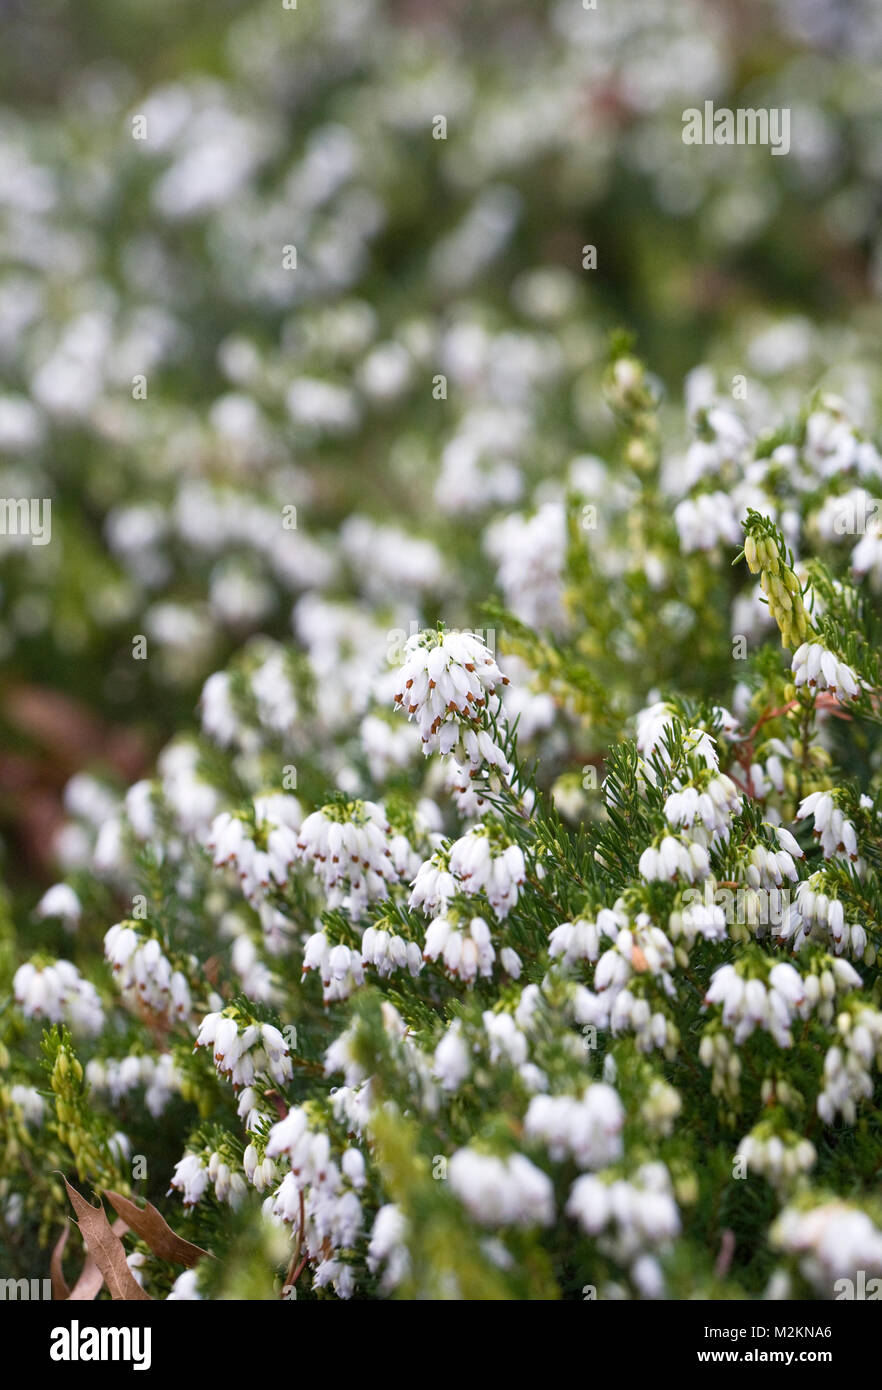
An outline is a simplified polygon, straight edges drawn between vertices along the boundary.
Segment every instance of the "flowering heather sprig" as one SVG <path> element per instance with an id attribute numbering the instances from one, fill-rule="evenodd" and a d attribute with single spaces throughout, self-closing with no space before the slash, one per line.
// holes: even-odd
<path id="1" fill-rule="evenodd" d="M 311 866 L 323 885 L 329 907 L 346 906 L 354 921 L 359 920 L 369 904 L 387 900 L 390 886 L 398 882 L 400 875 L 394 862 L 390 825 L 383 807 L 372 801 L 332 802 L 306 817 L 301 826 L 295 849 L 296 857 Z"/>
<path id="2" fill-rule="evenodd" d="M 819 642 L 804 642 L 793 655 L 792 670 L 796 689 L 806 686 L 810 689 L 828 690 L 846 699 L 855 698 L 860 692 L 861 681 L 855 672 Z"/>
<path id="3" fill-rule="evenodd" d="M 339 1255 L 355 1244 L 363 1229 L 363 1212 L 358 1193 L 363 1186 L 365 1166 L 361 1151 L 348 1147 L 337 1162 L 332 1156 L 330 1135 L 322 1129 L 314 1127 L 306 1110 L 298 1106 L 271 1128 L 266 1146 L 267 1159 L 284 1161 L 290 1166 L 279 1186 L 265 1201 L 265 1210 L 294 1228 L 314 1268 L 315 1287 L 332 1286 L 340 1298 L 350 1298 L 355 1290 L 354 1271 Z"/>
<path id="4" fill-rule="evenodd" d="M 732 780 L 723 773 L 711 778 L 698 786 L 690 785 L 672 792 L 665 802 L 664 813 L 669 825 L 676 829 L 681 828 L 690 829 L 698 822 L 712 835 L 727 835 L 732 818 L 742 809 L 742 798 Z"/>
<path id="5" fill-rule="evenodd" d="M 872 1098 L 874 1088 L 872 1069 L 879 1070 L 882 1065 L 882 1013 L 868 1005 L 856 1005 L 850 1010 L 843 1011 L 837 1019 L 838 1039 L 827 1051 L 824 1061 L 824 1084 L 817 1100 L 817 1113 L 826 1124 L 834 1124 L 839 1113 L 847 1124 L 855 1124 L 859 1102 Z"/>
<path id="6" fill-rule="evenodd" d="M 535 1096 L 531 1101 L 524 1120 L 526 1134 L 546 1146 L 552 1159 L 557 1162 L 570 1157 L 581 1169 L 600 1169 L 619 1161 L 623 1151 L 622 1131 L 625 1121 L 625 1112 L 615 1088 L 603 1083 L 591 1083 L 578 1099 L 568 1096 Z"/>
<path id="7" fill-rule="evenodd" d="M 846 818 L 843 812 L 835 803 L 832 794 L 818 791 L 802 799 L 797 812 L 797 819 L 814 818 L 814 836 L 819 839 L 826 860 L 839 854 L 854 862 L 859 858 L 857 838 L 854 824 Z"/>
<path id="8" fill-rule="evenodd" d="M 67 1022 L 75 1033 L 98 1034 L 104 1025 L 104 1014 L 99 996 L 94 986 L 82 976 L 71 962 L 60 959 L 43 965 L 28 961 L 19 967 L 13 979 L 13 995 L 26 1018 L 43 1018 L 50 1022 Z"/>
<path id="9" fill-rule="evenodd" d="M 498 918 L 503 920 L 516 905 L 527 874 L 523 851 L 518 844 L 510 842 L 501 825 L 489 819 L 469 832 L 451 845 L 449 860 L 450 870 L 460 891 L 469 896 L 484 893 Z"/>
<path id="10" fill-rule="evenodd" d="M 298 830 L 301 826 L 302 810 L 296 798 L 282 793 L 255 797 L 253 804 L 253 820 L 225 811 L 214 819 L 206 843 L 216 868 L 232 866 L 238 875 L 245 898 L 257 906 L 272 888 L 284 887 L 288 880 L 291 868 L 298 856 Z"/>
<path id="11" fill-rule="evenodd" d="M 480 976 L 487 979 L 491 976 L 496 954 L 487 922 L 479 916 L 472 917 L 467 925 L 455 916 L 442 914 L 435 918 L 427 929 L 422 957 L 427 961 L 440 961 L 448 973 L 468 984 L 473 983 Z"/>
<path id="12" fill-rule="evenodd" d="M 673 880 L 681 876 L 690 882 L 707 877 L 710 870 L 707 849 L 695 840 L 687 842 L 678 837 L 664 835 L 657 846 L 649 846 L 640 857 L 639 871 L 646 880 Z"/>
<path id="13" fill-rule="evenodd" d="M 387 978 L 397 970 L 407 970 L 414 979 L 420 972 L 422 959 L 419 945 L 381 927 L 368 927 L 363 934 L 360 951 L 362 964 L 374 968 L 381 978 Z"/>
<path id="14" fill-rule="evenodd" d="M 435 752 L 450 755 L 476 772 L 484 766 L 497 769 L 507 781 L 512 769 L 488 729 L 488 712 L 498 689 L 508 684 L 508 679 L 500 670 L 491 652 L 478 635 L 468 632 L 425 632 L 412 635 L 406 643 L 404 663 L 399 674 L 399 689 L 394 698 L 395 705 L 417 722 L 425 756 Z M 498 697 L 493 708 L 500 708 Z"/>
<path id="15" fill-rule="evenodd" d="M 145 1086 L 144 1101 L 150 1114 L 158 1118 L 173 1096 L 181 1092 L 182 1078 L 170 1053 L 163 1053 L 155 1058 L 149 1054 L 139 1055 L 130 1054 L 122 1058 L 93 1058 L 86 1064 L 85 1077 L 90 1089 L 99 1094 L 106 1093 L 114 1103 L 141 1085 Z"/>
<path id="16" fill-rule="evenodd" d="M 784 1208 L 771 1227 L 770 1242 L 773 1248 L 794 1257 L 802 1274 L 823 1299 L 835 1296 L 835 1283 L 838 1278 L 855 1279 L 857 1269 L 873 1275 L 882 1274 L 882 1232 L 865 1212 L 844 1201 L 831 1201 L 809 1206 L 797 1202 Z"/>
<path id="17" fill-rule="evenodd" d="M 463 1148 L 454 1153 L 448 1166 L 448 1177 L 452 1191 L 475 1221 L 485 1226 L 548 1226 L 553 1222 L 555 1213 L 553 1185 L 548 1175 L 520 1153 L 504 1158 L 479 1153 L 471 1148 Z"/>
<path id="18" fill-rule="evenodd" d="M 313 970 L 318 971 L 323 985 L 323 1001 L 326 1005 L 349 997 L 355 989 L 365 981 L 362 953 L 343 944 L 332 945 L 325 932 L 316 932 L 306 940 L 303 956 L 303 979 Z"/>
<path id="19" fill-rule="evenodd" d="M 250 1087 L 257 1076 L 266 1076 L 277 1084 L 282 1084 L 291 1078 L 293 1071 L 288 1045 L 278 1029 L 267 1023 L 247 1022 L 228 1013 L 212 1012 L 203 1017 L 196 1040 L 195 1048 L 211 1047 L 215 1066 L 219 1075 L 230 1080 L 234 1088 Z"/>
<path id="20" fill-rule="evenodd" d="M 110 928 L 104 938 L 105 957 L 112 968 L 125 997 L 137 1009 L 142 1008 L 171 1022 L 188 1020 L 192 1007 L 189 982 L 182 970 L 175 968 L 163 951 L 159 941 L 153 936 L 145 936 L 137 921 L 124 921 Z"/>
<path id="21" fill-rule="evenodd" d="M 679 1233 L 681 1225 L 679 1210 L 673 1194 L 670 1174 L 662 1162 L 643 1164 L 630 1179 L 617 1178 L 610 1182 L 599 1176 L 584 1174 L 574 1181 L 566 1207 L 567 1214 L 578 1222 L 584 1232 L 592 1236 L 603 1234 L 603 1246 L 624 1261 L 631 1261 L 641 1252 L 654 1247 L 662 1247 Z M 659 1276 L 652 1267 L 654 1293 L 661 1293 Z"/>

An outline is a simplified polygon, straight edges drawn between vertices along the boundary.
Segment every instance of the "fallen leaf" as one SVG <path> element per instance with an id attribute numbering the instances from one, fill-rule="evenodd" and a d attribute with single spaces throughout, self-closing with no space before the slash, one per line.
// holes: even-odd
<path id="1" fill-rule="evenodd" d="M 68 1301 L 89 1301 L 94 1300 L 102 1287 L 104 1282 L 103 1276 L 97 1265 L 91 1257 L 87 1257 L 82 1270 L 73 1288 L 68 1296 Z"/>
<path id="2" fill-rule="evenodd" d="M 153 1253 L 163 1259 L 191 1268 L 203 1257 L 213 1258 L 208 1252 L 181 1237 L 170 1228 L 158 1210 L 149 1202 L 141 1209 L 133 1201 L 118 1193 L 105 1190 L 103 1194 L 132 1230 L 148 1244 Z"/>
<path id="3" fill-rule="evenodd" d="M 104 1280 L 102 1273 L 91 1256 L 87 1256 L 85 1263 L 75 1284 L 69 1295 L 68 1301 L 91 1301 L 95 1299 L 103 1286 Z M 113 1223 L 111 1229 L 118 1237 L 122 1236 L 128 1228 L 123 1220 L 119 1219 Z"/>
<path id="4" fill-rule="evenodd" d="M 52 1294 L 52 1300 L 57 1301 L 68 1299 L 70 1295 L 70 1289 L 64 1277 L 62 1262 L 62 1257 L 69 1235 L 69 1227 L 66 1223 L 50 1256 L 50 1275 Z"/>
<path id="5" fill-rule="evenodd" d="M 119 1237 L 111 1227 L 102 1204 L 94 1207 L 63 1178 L 69 1198 L 78 1218 L 78 1226 L 89 1255 L 93 1258 L 114 1301 L 150 1301 L 150 1297 L 136 1281 L 126 1261 L 125 1250 Z"/>

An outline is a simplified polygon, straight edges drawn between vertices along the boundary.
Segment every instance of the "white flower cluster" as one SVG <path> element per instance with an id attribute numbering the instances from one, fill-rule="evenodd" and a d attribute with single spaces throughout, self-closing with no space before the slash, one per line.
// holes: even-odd
<path id="1" fill-rule="evenodd" d="M 44 1116 L 44 1101 L 38 1090 L 33 1087 L 21 1084 L 15 1084 L 10 1088 L 9 1095 L 11 1103 L 20 1111 L 23 1122 L 28 1128 L 37 1128 L 42 1124 Z"/>
<path id="2" fill-rule="evenodd" d="M 746 1172 L 763 1175 L 775 1186 L 788 1187 L 801 1175 L 806 1174 L 814 1167 L 817 1157 L 816 1149 L 810 1141 L 790 1131 L 782 1135 L 767 1132 L 767 1127 L 761 1124 L 742 1139 L 736 1152 L 736 1158 L 742 1160 Z"/>
<path id="3" fill-rule="evenodd" d="M 642 1106 L 642 1112 L 651 1133 L 659 1137 L 669 1137 L 674 1129 L 676 1121 L 682 1109 L 682 1098 L 677 1090 L 656 1076 L 651 1082 Z"/>
<path id="4" fill-rule="evenodd" d="M 602 954 L 594 970 L 594 992 L 581 986 L 575 992 L 574 1007 L 576 1020 L 583 1025 L 611 1029 L 615 1033 L 633 1031 L 641 1052 L 659 1048 L 667 1052 L 678 1045 L 678 1035 L 672 1021 L 661 1008 L 652 1006 L 645 993 L 637 993 L 629 987 L 637 977 L 651 978 L 671 998 L 676 993 L 670 972 L 674 964 L 674 949 L 671 940 L 661 928 L 655 927 L 646 913 L 640 913 L 632 924 L 618 931 L 613 946 Z"/>
<path id="5" fill-rule="evenodd" d="M 781 1047 L 792 1047 L 791 1025 L 795 1017 L 806 1018 L 811 1009 L 811 1000 L 807 983 L 790 963 L 780 962 L 769 969 L 767 982 L 757 978 L 745 978 L 732 963 L 722 966 L 715 971 L 705 997 L 705 1005 L 722 1004 L 722 1020 L 725 1027 L 734 1029 L 735 1044 L 743 1043 L 757 1027 L 767 1031 Z"/>
<path id="6" fill-rule="evenodd" d="M 712 550 L 721 543 L 730 547 L 740 545 L 742 534 L 735 501 L 729 494 L 719 491 L 701 493 L 693 497 L 682 500 L 674 509 L 674 520 L 679 533 L 681 548 L 685 554 L 698 550 Z"/>
<path id="7" fill-rule="evenodd" d="M 600 909 L 595 920 L 585 917 L 559 924 L 549 935 L 549 953 L 552 958 L 562 958 L 564 964 L 570 965 L 579 960 L 596 962 L 600 953 L 600 945 L 603 937 L 615 941 L 620 931 L 628 927 L 628 920 L 624 911 L 613 909 Z"/>
<path id="8" fill-rule="evenodd" d="M 504 919 L 518 902 L 519 891 L 527 878 L 523 851 L 518 844 L 502 843 L 492 823 L 484 823 L 468 831 L 466 835 L 455 841 L 450 850 L 450 871 L 462 892 L 468 895 L 485 894 L 498 919 Z"/>
<path id="9" fill-rule="evenodd" d="M 797 818 L 802 820 L 812 815 L 814 822 L 814 835 L 819 838 L 825 859 L 838 855 L 847 856 L 850 861 L 856 862 L 859 857 L 855 827 L 844 815 L 841 809 L 836 805 L 830 792 L 814 792 L 802 800 L 797 811 Z"/>
<path id="10" fill-rule="evenodd" d="M 820 476 L 832 478 L 854 470 L 860 475 L 878 474 L 882 465 L 878 452 L 872 442 L 863 438 L 843 413 L 843 403 L 834 397 L 825 397 L 822 407 L 811 412 L 806 422 L 805 457 L 817 470 Z"/>
<path id="11" fill-rule="evenodd" d="M 855 1125 L 859 1101 L 872 1098 L 874 1087 L 871 1068 L 879 1069 L 882 1064 L 882 1013 L 869 1006 L 862 1006 L 852 1015 L 844 1012 L 837 1021 L 841 1040 L 828 1049 L 824 1062 L 824 1084 L 817 1101 L 817 1113 L 826 1124 L 834 1124 L 837 1114 L 841 1114 L 846 1124 Z"/>
<path id="12" fill-rule="evenodd" d="M 71 962 L 61 959 L 41 967 L 27 961 L 19 967 L 13 978 L 13 995 L 26 1018 L 42 1018 L 51 1023 L 67 1023 L 75 1033 L 93 1035 L 100 1032 L 104 1023 L 104 1015 L 99 995 L 91 982 L 83 978 Z"/>
<path id="13" fill-rule="evenodd" d="M 517 1068 L 524 1085 L 533 1092 L 547 1087 L 547 1078 L 528 1058 L 529 1047 L 527 1038 L 512 1014 L 485 1010 L 482 1016 L 484 1041 L 475 1040 L 471 1045 L 464 1034 L 461 1019 L 454 1019 L 436 1046 L 432 1062 L 432 1073 L 446 1092 L 455 1092 L 471 1074 L 474 1056 L 483 1055 L 487 1043 L 490 1064 L 495 1067 L 504 1061 Z"/>
<path id="14" fill-rule="evenodd" d="M 852 551 L 851 562 L 852 571 L 857 577 L 870 576 L 872 586 L 878 593 L 882 579 L 882 519 L 877 515 L 867 523 L 865 531 Z M 865 499 L 867 494 L 863 493 Z"/>
<path id="15" fill-rule="evenodd" d="M 86 1063 L 85 1078 L 91 1089 L 97 1093 L 106 1093 L 114 1104 L 122 1097 L 141 1085 L 145 1087 L 144 1101 L 151 1115 L 158 1118 L 172 1097 L 180 1091 L 181 1078 L 170 1053 L 163 1053 L 154 1058 L 151 1054 L 138 1055 L 131 1054 L 121 1058 L 92 1058 Z"/>
<path id="16" fill-rule="evenodd" d="M 732 1101 L 736 1100 L 739 1093 L 742 1064 L 740 1056 L 728 1034 L 720 1029 L 712 1027 L 703 1033 L 699 1047 L 699 1059 L 702 1065 L 712 1071 L 711 1094 Z"/>
<path id="17" fill-rule="evenodd" d="M 780 932 L 782 939 L 792 941 L 794 951 L 802 950 L 810 943 L 824 942 L 837 956 L 847 953 L 857 960 L 864 960 L 868 946 L 868 934 L 861 923 L 846 924 L 842 902 L 823 891 L 821 874 L 817 873 L 800 882 L 796 892 L 795 901 L 790 904 L 782 920 Z"/>
<path id="18" fill-rule="evenodd" d="M 654 754 L 667 764 L 669 760 L 664 743 L 665 732 L 679 717 L 667 702 L 659 701 L 639 711 L 636 717 L 637 731 L 636 739 L 638 751 L 646 758 Z M 705 730 L 691 727 L 683 731 L 683 745 L 687 753 L 703 762 L 708 769 L 718 770 L 719 760 L 714 737 Z M 737 728 L 736 720 L 726 711 L 721 709 L 715 712 L 721 717 L 724 727 Z M 648 780 L 655 781 L 651 769 L 645 763 L 643 770 Z"/>
<path id="19" fill-rule="evenodd" d="M 363 933 L 360 951 L 362 965 L 373 967 L 381 979 L 389 978 L 396 970 L 407 969 L 412 978 L 416 978 L 422 967 L 422 955 L 419 945 L 383 928 L 368 927 Z"/>
<path id="20" fill-rule="evenodd" d="M 487 821 L 472 828 L 446 851 L 438 851 L 421 864 L 415 876 L 409 902 L 410 907 L 420 907 L 428 913 L 445 910 L 456 893 L 472 896 L 484 893 L 497 917 L 502 921 L 517 903 L 520 891 L 526 879 L 526 866 L 523 852 L 519 845 L 509 842 L 501 826 L 496 821 Z"/>
<path id="21" fill-rule="evenodd" d="M 634 1260 L 641 1252 L 654 1247 L 662 1247 L 680 1232 L 680 1216 L 674 1196 L 669 1172 L 663 1163 L 653 1162 L 640 1166 L 631 1179 L 619 1178 L 607 1182 L 602 1175 L 584 1174 L 575 1180 L 566 1205 L 566 1213 L 578 1222 L 588 1236 L 605 1236 L 601 1246 L 623 1260 Z"/>
<path id="22" fill-rule="evenodd" d="M 131 922 L 122 922 L 110 927 L 104 938 L 105 957 L 112 968 L 124 995 L 136 1009 L 143 1008 L 171 1023 L 189 1019 L 192 1007 L 189 983 L 183 972 L 175 968 L 163 952 L 158 940 L 153 937 L 144 937 Z"/>
<path id="23" fill-rule="evenodd" d="M 718 942 L 724 940 L 728 933 L 728 924 L 723 906 L 713 901 L 691 901 L 680 911 L 673 912 L 669 918 L 668 927 L 672 940 L 677 941 L 682 936 L 689 948 L 699 936 L 707 941 Z"/>
<path id="24" fill-rule="evenodd" d="M 550 501 L 539 506 L 532 517 L 511 513 L 492 522 L 485 534 L 485 549 L 498 563 L 497 579 L 509 607 L 522 621 L 560 633 L 566 629 L 567 621 L 563 600 L 563 575 L 566 557 L 567 534 L 565 508 L 560 502 Z"/>
<path id="25" fill-rule="evenodd" d="M 485 1226 L 511 1227 L 550 1226 L 555 1216 L 554 1189 L 550 1177 L 522 1154 L 516 1153 L 505 1158 L 481 1153 L 469 1147 L 457 1150 L 450 1159 L 447 1171 L 450 1188 L 465 1207 L 472 1219 Z"/>
<path id="26" fill-rule="evenodd" d="M 258 1192 L 262 1192 L 276 1181 L 278 1176 L 277 1166 L 272 1158 L 266 1157 L 261 1161 L 257 1147 L 251 1142 L 246 1146 L 243 1156 L 243 1167 L 248 1182 L 252 1184 Z"/>
<path id="27" fill-rule="evenodd" d="M 393 701 L 418 723 L 424 753 L 454 754 L 456 761 L 476 771 L 485 765 L 497 768 L 507 781 L 512 773 L 503 753 L 486 727 L 487 713 L 497 689 L 508 683 L 488 648 L 478 635 L 469 632 L 416 633 L 406 642 L 404 663 L 399 674 L 399 690 Z"/>
<path id="28" fill-rule="evenodd" d="M 303 978 L 312 970 L 317 970 L 322 981 L 324 1003 L 328 1004 L 348 998 L 355 988 L 364 982 L 364 971 L 361 953 L 342 944 L 332 945 L 324 932 L 316 932 L 308 938 L 304 948 L 303 963 Z"/>
<path id="29" fill-rule="evenodd" d="M 310 865 L 322 883 L 329 908 L 345 906 L 354 922 L 359 920 L 370 903 L 387 900 L 390 885 L 399 881 L 399 872 L 395 865 L 390 837 L 391 829 L 382 806 L 370 801 L 328 805 L 308 815 L 301 825 L 295 852 L 297 858 Z"/>
<path id="30" fill-rule="evenodd" d="M 658 1048 L 670 1057 L 674 1056 L 679 1042 L 679 1033 L 673 1021 L 662 1009 L 653 1007 L 649 999 L 637 995 L 628 988 L 623 988 L 616 993 L 610 1004 L 609 1013 L 609 1026 L 614 1036 L 627 1032 L 633 1032 L 638 1051 L 646 1053 Z"/>
<path id="31" fill-rule="evenodd" d="M 191 1269 L 185 1271 L 177 1277 L 165 1301 L 202 1301 L 202 1296 L 198 1290 L 198 1270 Z"/>
<path id="32" fill-rule="evenodd" d="M 623 1150 L 622 1133 L 626 1114 L 617 1092 L 612 1086 L 598 1082 L 588 1084 L 580 1097 L 537 1095 L 530 1102 L 524 1121 L 524 1130 L 527 1137 L 542 1142 L 555 1162 L 570 1157 L 582 1169 L 598 1169 L 613 1164 L 621 1158 Z"/>
<path id="33" fill-rule="evenodd" d="M 489 927 L 483 918 L 476 916 L 469 919 L 467 932 L 461 929 L 458 919 L 444 914 L 433 920 L 426 932 L 423 954 L 425 960 L 436 961 L 440 959 L 448 973 L 470 984 L 480 977 L 490 978 L 496 956 Z"/>
<path id="34" fill-rule="evenodd" d="M 804 853 L 794 838 L 784 827 L 775 827 L 780 846 L 777 851 L 768 849 L 764 844 L 755 844 L 751 850 L 746 868 L 746 876 L 749 886 L 756 888 L 763 886 L 767 888 L 780 887 L 786 878 L 789 882 L 797 882 L 800 876 L 795 863 L 795 858 L 804 858 Z"/>
<path id="35" fill-rule="evenodd" d="M 521 1077 L 529 1084 L 527 1079 L 531 1074 L 533 1079 L 541 1081 L 541 1076 L 536 1076 L 536 1069 L 527 1063 L 528 1047 L 527 1038 L 512 1014 L 506 1012 L 498 1013 L 486 1009 L 482 1015 L 482 1021 L 489 1044 L 489 1057 L 492 1065 L 496 1065 L 503 1058 L 521 1069 Z"/>
<path id="36" fill-rule="evenodd" d="M 365 716 L 359 728 L 360 740 L 371 775 L 375 781 L 382 783 L 393 770 L 407 767 L 412 761 L 418 745 L 414 728 L 409 725 L 393 724 L 389 721 L 396 718 L 392 713 L 387 717 L 372 713 Z"/>
<path id="37" fill-rule="evenodd" d="M 67 929 L 75 929 L 79 923 L 82 911 L 82 907 L 78 896 L 70 885 L 63 883 L 57 883 L 50 887 L 43 895 L 34 910 L 35 917 L 39 919 L 58 917 Z"/>
<path id="38" fill-rule="evenodd" d="M 213 820 L 205 845 L 213 856 L 214 867 L 233 866 L 240 880 L 244 896 L 256 906 L 273 887 L 282 887 L 288 882 L 292 865 L 298 856 L 298 830 L 301 826 L 302 812 L 297 798 L 281 793 L 254 798 L 254 819 L 252 823 L 235 814 L 223 812 Z"/>
<path id="39" fill-rule="evenodd" d="M 443 1090 L 450 1092 L 456 1091 L 469 1075 L 471 1070 L 471 1059 L 470 1050 L 462 1032 L 461 1021 L 457 1019 L 450 1024 L 435 1049 L 433 1060 L 433 1075 L 438 1079 Z"/>
<path id="40" fill-rule="evenodd" d="M 707 849 L 697 841 L 686 842 L 681 838 L 665 834 L 657 847 L 649 846 L 642 853 L 639 862 L 639 872 L 647 881 L 662 880 L 676 880 L 679 875 L 691 882 L 705 878 L 709 875 L 710 869 Z"/>
<path id="41" fill-rule="evenodd" d="M 361 1151 L 354 1147 L 347 1148 L 338 1165 L 331 1156 L 328 1133 L 311 1127 L 306 1109 L 299 1107 L 290 1110 L 285 1118 L 272 1127 L 266 1146 L 266 1158 L 270 1160 L 286 1158 L 290 1167 L 277 1190 L 266 1198 L 264 1210 L 298 1230 L 305 1251 L 314 1265 L 314 1288 L 332 1286 L 339 1297 L 350 1298 L 355 1290 L 355 1271 L 339 1258 L 341 1251 L 355 1245 L 363 1229 L 362 1205 L 357 1194 L 365 1182 L 365 1164 Z"/>
<path id="42" fill-rule="evenodd" d="M 771 1227 L 770 1240 L 772 1247 L 795 1257 L 802 1273 L 823 1299 L 834 1297 L 834 1282 L 841 1277 L 854 1279 L 857 1270 L 876 1275 L 882 1274 L 882 1233 L 865 1212 L 843 1201 L 837 1200 L 810 1207 L 796 1204 L 785 1207 Z"/>
<path id="43" fill-rule="evenodd" d="M 196 1154 L 188 1153 L 177 1162 L 169 1186 L 183 1193 L 184 1207 L 191 1207 L 197 1204 L 208 1187 L 209 1179 L 207 1164 Z"/>
<path id="44" fill-rule="evenodd" d="M 211 1012 L 203 1018 L 196 1039 L 195 1047 L 210 1046 L 218 1074 L 229 1079 L 234 1088 L 250 1087 L 258 1075 L 265 1075 L 278 1085 L 291 1079 L 293 1072 L 289 1049 L 282 1034 L 273 1025 L 250 1023 L 241 1028 L 235 1017 L 219 1012 Z"/>
<path id="45" fill-rule="evenodd" d="M 189 1152 L 176 1163 L 170 1186 L 182 1192 L 184 1205 L 190 1208 L 199 1202 L 209 1186 L 213 1186 L 216 1198 L 220 1202 L 225 1202 L 235 1208 L 241 1205 L 247 1193 L 247 1185 L 244 1177 L 231 1166 L 218 1152 L 214 1150 L 205 1161 L 202 1156 Z"/>
<path id="46" fill-rule="evenodd" d="M 691 829 L 696 823 L 700 823 L 708 833 L 725 837 L 728 833 L 732 818 L 740 812 L 742 805 L 742 797 L 733 781 L 723 773 L 710 778 L 702 791 L 695 786 L 688 786 L 669 795 L 665 803 L 664 812 L 669 825 L 675 828 Z"/>
<path id="47" fill-rule="evenodd" d="M 855 698 L 860 692 L 861 680 L 853 670 L 820 643 L 808 641 L 802 644 L 795 652 L 792 661 L 792 670 L 796 687 L 807 686 L 811 689 L 828 690 L 846 698 Z"/>
<path id="48" fill-rule="evenodd" d="M 368 1246 L 367 1265 L 371 1273 L 381 1273 L 380 1286 L 383 1292 L 390 1292 L 401 1285 L 410 1272 L 411 1262 L 406 1242 L 409 1232 L 408 1223 L 402 1211 L 396 1204 L 388 1203 L 379 1207 L 374 1221 Z"/>

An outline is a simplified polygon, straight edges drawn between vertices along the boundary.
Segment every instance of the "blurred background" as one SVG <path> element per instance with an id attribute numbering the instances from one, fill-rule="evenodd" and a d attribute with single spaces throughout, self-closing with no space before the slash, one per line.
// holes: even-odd
<path id="1" fill-rule="evenodd" d="M 602 454 L 613 425 L 598 388 L 610 331 L 626 327 L 661 384 L 674 431 L 686 431 L 682 378 L 701 364 L 725 385 L 738 373 L 755 381 L 748 410 L 792 409 L 818 384 L 841 391 L 860 424 L 877 406 L 882 176 L 882 9 L 875 0 L 595 0 L 483 0 L 319 0 L 195 3 L 190 0 L 2 0 L 0 147 L 0 495 L 51 499 L 52 544 L 0 535 L 0 821 L 7 879 L 29 903 L 54 876 L 51 863 L 76 864 L 77 843 L 57 841 L 68 780 L 86 765 L 120 787 L 144 773 L 167 736 L 193 721 L 203 682 L 255 633 L 320 642 L 316 592 L 371 603 L 394 583 L 430 623 L 442 613 L 451 622 L 494 587 L 496 570 L 480 536 L 496 511 L 523 504 L 577 454 Z M 791 153 L 775 158 L 767 147 L 684 146 L 682 112 L 708 99 L 718 106 L 791 109 Z"/>

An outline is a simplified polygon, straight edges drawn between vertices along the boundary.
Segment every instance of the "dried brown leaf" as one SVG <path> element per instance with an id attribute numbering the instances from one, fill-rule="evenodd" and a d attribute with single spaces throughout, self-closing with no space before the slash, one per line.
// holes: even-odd
<path id="1" fill-rule="evenodd" d="M 104 1280 L 102 1273 L 91 1256 L 87 1256 L 85 1263 L 75 1284 L 69 1295 L 69 1301 L 91 1301 L 95 1299 L 103 1286 Z M 123 1220 L 119 1219 L 113 1223 L 111 1229 L 118 1237 L 122 1236 L 128 1228 Z"/>
<path id="2" fill-rule="evenodd" d="M 102 1204 L 94 1207 L 63 1178 L 69 1198 L 78 1218 L 79 1229 L 89 1254 L 94 1260 L 114 1301 L 150 1301 L 149 1296 L 136 1281 L 126 1261 L 125 1250 L 119 1237 L 111 1227 Z"/>
<path id="3" fill-rule="evenodd" d="M 208 1252 L 181 1237 L 168 1225 L 158 1209 L 148 1202 L 141 1209 L 130 1199 L 118 1193 L 105 1190 L 104 1195 L 132 1230 L 148 1244 L 153 1253 L 163 1259 L 191 1268 L 203 1257 L 213 1258 Z"/>
<path id="4" fill-rule="evenodd" d="M 68 1301 L 91 1301 L 95 1299 L 103 1286 L 104 1280 L 100 1270 L 95 1262 L 91 1257 L 87 1257 L 80 1274 L 68 1297 Z"/>
<path id="5" fill-rule="evenodd" d="M 62 1257 L 69 1235 L 69 1227 L 66 1223 L 50 1256 L 50 1276 L 53 1301 L 66 1300 L 70 1295 L 70 1289 L 65 1279 L 62 1264 Z"/>

